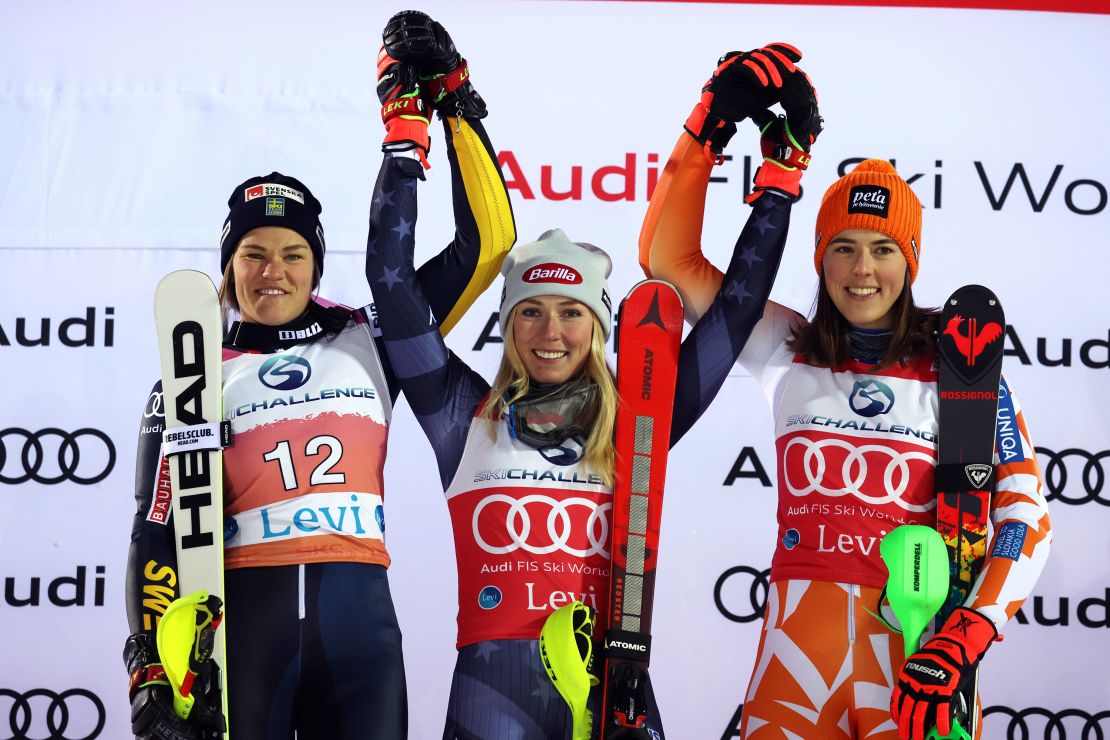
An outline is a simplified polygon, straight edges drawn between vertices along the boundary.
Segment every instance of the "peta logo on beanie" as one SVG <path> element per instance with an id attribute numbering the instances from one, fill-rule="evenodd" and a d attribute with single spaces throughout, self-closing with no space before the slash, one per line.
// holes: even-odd
<path id="1" fill-rule="evenodd" d="M 877 216 L 885 219 L 889 216 L 890 189 L 876 185 L 862 185 L 851 188 L 849 195 L 848 214 L 867 214 Z"/>
<path id="2" fill-rule="evenodd" d="M 543 263 L 529 269 L 522 275 L 522 280 L 527 283 L 554 283 L 570 285 L 583 283 L 582 276 L 576 271 L 564 265 L 553 263 Z"/>

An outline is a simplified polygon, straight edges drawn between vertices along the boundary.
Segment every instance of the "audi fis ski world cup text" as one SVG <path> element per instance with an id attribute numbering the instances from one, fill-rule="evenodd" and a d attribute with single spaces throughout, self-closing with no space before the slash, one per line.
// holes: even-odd
<path id="1" fill-rule="evenodd" d="M 945 177 L 957 177 L 982 191 L 981 199 L 961 199 L 960 207 L 976 206 L 994 211 L 1019 211 L 1036 214 L 1047 213 L 1069 214 L 1080 217 L 1100 214 L 1107 208 L 1108 192 L 1105 184 L 1084 174 L 1075 175 L 1072 167 L 1057 163 L 1048 171 L 1042 165 L 1028 166 L 1023 162 L 992 162 L 974 161 L 945 169 L 944 160 L 934 158 L 932 168 L 923 170 L 918 162 L 908 163 L 893 156 L 890 160 L 928 208 L 937 210 L 944 209 Z M 661 168 L 659 154 L 631 152 L 615 154 L 604 163 L 559 165 L 535 164 L 512 150 L 498 152 L 498 162 L 505 174 L 506 188 L 522 200 L 579 201 L 591 198 L 599 202 L 649 201 L 657 185 Z M 738 158 L 725 154 L 722 168 L 709 180 L 711 184 L 730 185 L 747 197 L 759 161 L 748 154 Z M 850 157 L 837 162 L 836 176 L 840 178 L 866 158 Z M 862 192 L 856 206 L 880 207 L 879 194 L 872 194 L 870 202 L 862 199 L 868 194 Z M 615 165 L 613 159 L 623 160 Z"/>
<path id="2" fill-rule="evenodd" d="M 475 508 L 471 522 L 474 541 L 483 552 L 502 559 L 483 563 L 479 572 L 489 575 L 516 574 L 524 578 L 511 582 L 523 592 L 513 598 L 514 603 L 523 603 L 528 611 L 552 611 L 576 600 L 598 608 L 598 591 L 591 583 L 578 592 L 544 588 L 542 581 L 524 579 L 533 574 L 559 576 L 566 573 L 606 579 L 609 575 L 607 543 L 612 502 L 601 503 L 578 495 L 560 499 L 543 494 L 530 494 L 518 497 L 494 492 L 483 497 Z M 488 611 L 502 604 L 502 590 L 507 583 L 500 588 L 491 584 L 484 587 L 479 596 L 479 605 Z M 544 559 L 544 555 L 565 555 L 566 559 Z"/>

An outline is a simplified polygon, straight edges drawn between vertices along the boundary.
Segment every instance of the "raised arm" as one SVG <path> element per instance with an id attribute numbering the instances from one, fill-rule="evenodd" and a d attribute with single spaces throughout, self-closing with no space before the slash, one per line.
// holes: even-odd
<path id="1" fill-rule="evenodd" d="M 683 341 L 680 351 L 670 445 L 676 444 L 702 415 L 719 391 L 762 314 L 768 299 L 786 242 L 792 201 L 777 195 L 767 195 L 754 202 L 752 212 L 734 248 L 733 256 L 712 302 Z"/>
<path id="2" fill-rule="evenodd" d="M 765 162 L 756 174 L 754 199 L 771 190 L 794 200 L 798 197 L 800 176 L 808 165 L 808 148 L 822 128 L 815 93 L 805 74 L 794 65 L 802 56 L 795 48 L 785 44 L 773 44 L 751 52 L 731 52 L 723 56 L 689 117 L 652 197 L 639 239 L 639 258 L 646 275 L 672 282 L 682 295 L 687 320 L 692 324 L 705 313 L 722 285 L 723 275 L 702 253 L 701 240 L 706 191 L 713 167 L 722 162 L 723 149 L 736 131 L 736 123 L 750 117 L 762 128 Z M 767 108 L 777 102 L 786 110 L 790 127 L 784 131 L 767 128 L 773 119 Z"/>
<path id="3" fill-rule="evenodd" d="M 774 44 L 757 51 L 725 54 L 688 121 L 652 201 L 641 235 L 641 264 L 649 275 L 675 283 L 683 296 L 688 319 L 696 323 L 681 347 L 671 443 L 675 444 L 709 406 L 739 356 L 766 306 L 786 242 L 791 205 L 800 193 L 800 178 L 809 161 L 809 149 L 822 128 L 815 94 L 807 76 L 795 66 L 801 54 L 786 44 Z M 701 254 L 700 241 L 706 187 L 713 164 L 719 162 L 724 145 L 735 131 L 735 122 L 749 116 L 759 121 L 764 162 L 755 178 L 753 194 L 747 200 L 754 207 L 736 243 L 727 272 L 721 273 Z M 781 101 L 789 117 L 774 118 L 765 107 Z"/>
<path id="4" fill-rule="evenodd" d="M 515 226 L 509 198 L 492 144 L 480 120 L 487 115 L 485 102 L 473 87 L 466 60 L 459 55 L 449 35 L 439 23 L 420 11 L 402 11 L 391 18 L 383 33 L 383 49 L 379 56 L 379 89 L 387 131 L 385 149 L 418 157 L 426 168 L 429 143 L 427 124 L 432 108 L 439 113 L 443 125 L 445 146 L 451 175 L 455 233 L 451 243 L 417 269 L 417 278 L 444 337 L 499 274 L 501 262 L 515 240 Z M 406 70 L 415 75 L 414 81 L 399 79 Z"/>
<path id="5" fill-rule="evenodd" d="M 446 348 L 437 322 L 451 316 L 456 302 L 439 294 L 451 292 L 452 286 L 435 282 L 449 279 L 455 256 L 467 250 L 452 249 L 461 243 L 458 238 L 432 262 L 439 266 L 414 268 L 418 181 L 424 179 L 424 154 L 428 146 L 426 108 L 415 104 L 423 99 L 417 66 L 390 58 L 384 51 L 379 64 L 379 88 L 387 130 L 385 145 L 386 154 L 375 186 L 368 233 L 366 275 L 374 295 L 387 371 L 404 392 L 437 457 L 442 484 L 446 487 L 456 471 L 476 408 L 490 386 Z M 464 293 L 478 284 L 487 285 L 500 266 L 500 254 L 495 263 L 474 259 L 474 270 L 453 288 Z M 390 117 L 389 110 L 411 110 L 410 118 Z M 465 117 L 457 123 L 476 136 Z M 429 300 L 431 295 L 440 307 L 439 314 Z M 472 247 L 481 241 L 465 241 Z M 436 278 L 421 280 L 428 273 Z M 460 208 L 456 198 L 456 218 Z M 459 111 L 458 100 L 452 110 Z"/>

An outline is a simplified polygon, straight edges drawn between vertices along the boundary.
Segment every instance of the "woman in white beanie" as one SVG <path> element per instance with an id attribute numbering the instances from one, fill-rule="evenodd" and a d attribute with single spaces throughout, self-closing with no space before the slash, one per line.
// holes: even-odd
<path id="1" fill-rule="evenodd" d="M 607 615 L 609 558 L 607 551 L 613 475 L 616 392 L 604 349 L 611 330 L 610 259 L 601 249 L 572 241 L 557 228 L 511 251 L 500 268 L 505 278 L 500 317 L 505 352 L 492 386 L 447 349 L 440 333 L 428 321 L 428 305 L 415 276 L 413 224 L 401 221 L 400 212 L 414 212 L 417 178 L 394 190 L 391 207 L 374 210 L 367 260 L 386 352 L 412 408 L 433 447 L 452 520 L 458 577 L 458 652 L 444 732 L 444 740 L 511 737 L 532 740 L 570 738 L 571 714 L 546 675 L 537 650 L 541 627 L 552 611 L 576 599 L 596 608 L 600 621 Z M 671 445 L 685 434 L 719 390 L 767 299 L 785 242 L 790 200 L 766 197 L 755 204 L 715 298 L 681 346 Z"/>
<path id="2" fill-rule="evenodd" d="M 997 494 L 991 500 L 995 538 L 973 591 L 918 653 L 903 662 L 903 641 L 878 614 L 887 572 L 876 544 L 897 523 L 936 524 L 934 467 L 937 433 L 936 312 L 915 306 L 910 288 L 919 271 L 922 206 L 910 187 L 887 161 L 865 160 L 827 189 L 818 213 L 813 262 L 820 281 L 813 320 L 770 301 L 739 361 L 761 384 L 774 412 L 779 494 L 778 531 L 759 649 L 745 698 L 739 731 L 742 738 L 851 738 L 923 740 L 935 724 L 942 736 L 986 649 L 1028 595 L 1046 560 L 1052 535 L 1036 459 L 1020 408 L 1003 379 L 999 392 L 999 440 L 1008 426 L 1012 450 L 996 460 Z M 649 275 L 675 283 L 686 301 L 687 317 L 695 321 L 718 288 L 718 273 L 701 253 L 699 240 L 706 190 L 712 168 L 698 144 L 709 145 L 688 122 L 654 194 L 641 237 L 641 263 Z M 724 58 L 702 96 L 700 117 L 739 122 L 773 101 L 782 103 L 796 138 L 808 147 L 815 132 L 804 74 L 792 65 L 801 55 L 774 44 L 766 49 Z M 764 149 L 769 158 L 755 178 L 757 200 L 799 197 L 798 170 L 788 169 L 781 151 Z M 784 83 L 772 97 L 744 63 L 753 57 L 776 58 Z M 722 86 L 731 93 L 726 105 L 711 93 Z"/>

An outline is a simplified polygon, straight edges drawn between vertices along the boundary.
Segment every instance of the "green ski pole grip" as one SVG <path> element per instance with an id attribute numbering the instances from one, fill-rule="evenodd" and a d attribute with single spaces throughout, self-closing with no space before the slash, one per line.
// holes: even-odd
<path id="1" fill-rule="evenodd" d="M 902 525 L 890 531 L 880 543 L 880 554 L 888 569 L 887 598 L 902 628 L 906 658 L 919 649 L 921 635 L 947 598 L 950 578 L 947 548 L 941 536 L 934 528 L 921 525 Z"/>

